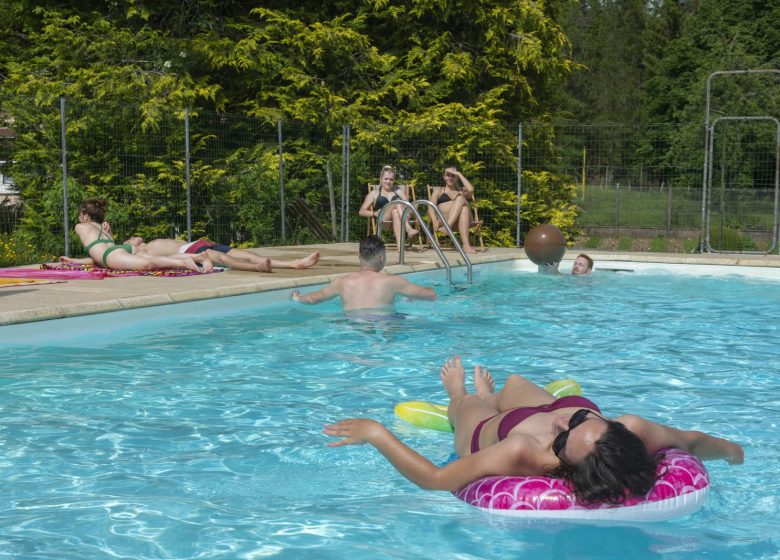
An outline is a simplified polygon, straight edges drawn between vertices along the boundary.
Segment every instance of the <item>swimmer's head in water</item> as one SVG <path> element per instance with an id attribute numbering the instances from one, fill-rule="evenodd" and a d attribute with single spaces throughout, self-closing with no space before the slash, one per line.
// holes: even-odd
<path id="1" fill-rule="evenodd" d="M 384 267 L 386 255 L 385 245 L 381 238 L 375 235 L 369 235 L 360 242 L 359 249 L 359 258 L 362 265 L 370 267 L 378 271 Z"/>
<path id="2" fill-rule="evenodd" d="M 593 268 L 593 259 L 589 256 L 587 254 L 581 253 L 576 258 L 573 264 L 572 269 L 572 275 L 585 275 L 590 274 Z"/>

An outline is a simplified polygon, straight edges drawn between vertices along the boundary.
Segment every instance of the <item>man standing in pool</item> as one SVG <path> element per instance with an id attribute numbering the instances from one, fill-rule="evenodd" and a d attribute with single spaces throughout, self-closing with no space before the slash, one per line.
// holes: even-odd
<path id="1" fill-rule="evenodd" d="M 386 263 L 385 243 L 375 235 L 370 235 L 361 241 L 359 246 L 360 270 L 335 279 L 327 286 L 317 291 L 303 295 L 298 290 L 292 291 L 291 298 L 295 301 L 306 304 L 317 304 L 339 296 L 345 312 L 368 309 L 385 314 L 394 313 L 393 303 L 396 295 L 402 295 L 410 298 L 432 300 L 436 299 L 436 293 L 432 288 L 420 286 L 410 282 L 402 276 L 381 273 Z"/>

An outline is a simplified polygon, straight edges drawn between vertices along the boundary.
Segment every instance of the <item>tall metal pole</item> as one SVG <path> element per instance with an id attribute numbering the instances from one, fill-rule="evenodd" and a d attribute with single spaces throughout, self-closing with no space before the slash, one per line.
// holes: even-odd
<path id="1" fill-rule="evenodd" d="M 66 101 L 64 95 L 60 95 L 61 131 L 61 153 L 62 165 L 63 187 L 63 202 L 64 246 L 64 255 L 69 257 L 69 221 L 68 198 L 68 179 L 67 156 L 66 129 Z"/>
<path id="2" fill-rule="evenodd" d="M 282 240 L 286 242 L 285 202 L 284 193 L 284 176 L 283 153 L 283 143 L 282 124 L 282 120 L 278 119 L 277 124 L 279 155 L 279 173 L 280 195 L 281 230 L 282 234 Z"/>
<path id="3" fill-rule="evenodd" d="M 522 183 L 522 124 L 518 124 L 518 145 L 517 168 L 517 194 L 516 217 L 516 246 L 521 247 L 521 205 Z"/>
<path id="4" fill-rule="evenodd" d="M 347 158 L 347 150 L 346 125 L 342 125 L 342 146 L 341 169 L 341 183 L 340 196 L 341 198 L 340 203 L 341 217 L 340 222 L 341 230 L 339 238 L 342 242 L 346 241 L 345 222 L 345 211 L 346 205 L 345 200 L 346 180 Z"/>
<path id="5" fill-rule="evenodd" d="M 350 236 L 350 220 L 349 211 L 350 189 L 350 150 L 351 130 L 350 125 L 346 125 L 346 140 L 345 144 L 346 148 L 346 197 L 345 204 L 346 202 L 345 221 L 345 229 L 346 233 L 345 238 L 346 242 L 349 242 Z"/>
<path id="6" fill-rule="evenodd" d="M 185 108 L 185 181 L 186 209 L 187 241 L 192 242 L 191 204 L 191 172 L 190 163 L 191 165 L 189 122 L 189 109 Z"/>

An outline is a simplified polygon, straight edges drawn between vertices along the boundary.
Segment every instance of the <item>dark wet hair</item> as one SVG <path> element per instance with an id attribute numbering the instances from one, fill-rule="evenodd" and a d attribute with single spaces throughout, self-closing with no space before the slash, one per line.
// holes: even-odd
<path id="1" fill-rule="evenodd" d="M 106 212 L 108 204 L 104 199 L 93 198 L 83 201 L 79 207 L 79 213 L 89 216 L 92 221 L 99 223 L 104 222 Z"/>
<path id="2" fill-rule="evenodd" d="M 360 241 L 359 248 L 359 257 L 361 261 L 372 261 L 381 255 L 385 253 L 385 245 L 381 238 L 375 235 L 370 235 Z"/>
<path id="3" fill-rule="evenodd" d="M 580 501 L 588 504 L 603 502 L 615 505 L 620 504 L 629 496 L 643 497 L 652 488 L 657 478 L 657 467 L 663 456 L 662 452 L 650 456 L 643 441 L 621 423 L 613 420 L 607 420 L 607 431 L 596 441 L 594 450 L 581 461 L 573 466 L 563 463 L 551 474 L 566 479 L 571 485 L 575 494 Z"/>
<path id="4" fill-rule="evenodd" d="M 581 257 L 585 259 L 588 263 L 588 271 L 590 271 L 593 269 L 594 263 L 593 259 L 588 255 L 584 253 L 580 253 L 576 258 L 580 258 Z"/>

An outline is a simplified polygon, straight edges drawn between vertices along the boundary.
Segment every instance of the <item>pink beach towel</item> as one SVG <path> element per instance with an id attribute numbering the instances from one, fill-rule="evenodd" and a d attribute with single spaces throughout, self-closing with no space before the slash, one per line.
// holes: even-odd
<path id="1" fill-rule="evenodd" d="M 62 280 L 97 280 L 109 277 L 136 276 L 148 276 L 171 277 L 189 276 L 203 274 L 184 269 L 175 269 L 143 272 L 128 270 L 115 270 L 89 265 L 77 265 L 49 264 L 41 264 L 40 269 L 21 268 L 13 269 L 0 269 L 0 277 L 9 278 L 49 279 Z M 212 272 L 220 272 L 225 269 L 216 267 Z"/>
<path id="2" fill-rule="evenodd" d="M 41 269 L 26 269 L 22 268 L 14 269 L 0 269 L 0 277 L 9 278 L 49 279 L 62 280 L 75 279 L 94 280 L 106 278 L 107 274 L 103 271 L 92 270 L 94 271 L 48 268 L 55 265 L 41 265 Z"/>
<path id="3" fill-rule="evenodd" d="M 100 274 L 104 277 L 143 276 L 173 277 L 190 276 L 220 272 L 225 268 L 216 267 L 208 273 L 203 273 L 191 271 L 187 269 L 172 269 L 149 271 L 119 270 L 104 268 L 92 265 L 52 264 L 42 264 L 40 268 L 51 271 L 56 271 L 69 274 L 74 272 L 78 272 L 92 274 Z"/>

